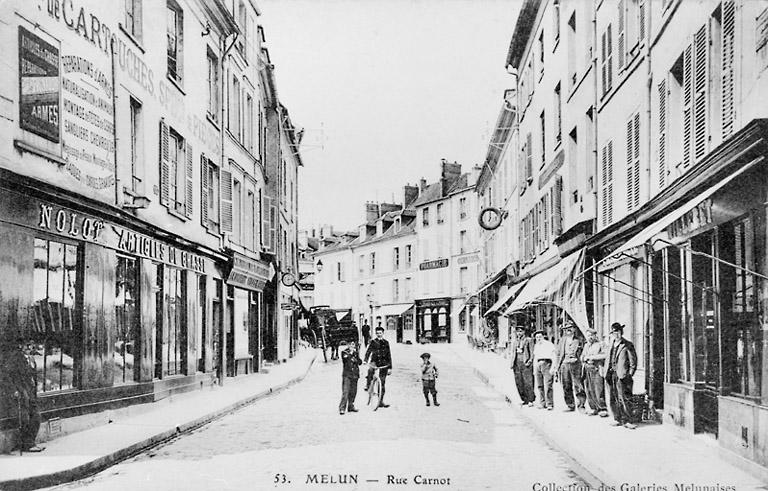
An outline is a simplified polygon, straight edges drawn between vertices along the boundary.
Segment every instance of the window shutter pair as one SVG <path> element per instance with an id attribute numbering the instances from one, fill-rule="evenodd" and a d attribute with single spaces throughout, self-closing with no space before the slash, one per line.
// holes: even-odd
<path id="1" fill-rule="evenodd" d="M 686 47 L 683 56 L 683 163 L 684 167 L 690 166 L 707 154 L 708 147 L 708 113 L 707 109 L 709 92 L 708 88 L 709 70 L 708 58 L 709 54 L 709 41 L 708 24 L 704 24 L 696 33 L 691 44 Z"/>
<path id="2" fill-rule="evenodd" d="M 550 237 L 551 213 L 550 204 L 550 195 L 545 195 L 541 202 L 541 206 L 542 230 L 543 228 L 541 250 L 545 249 L 549 245 Z"/>
<path id="3" fill-rule="evenodd" d="M 631 211 L 639 206 L 640 202 L 640 160 L 639 156 L 640 148 L 639 125 L 639 113 L 635 113 L 627 122 L 627 145 L 626 150 L 627 158 L 626 162 L 627 178 L 627 210 Z"/>
<path id="4" fill-rule="evenodd" d="M 161 118 L 160 125 L 160 200 L 161 204 L 167 207 L 171 207 L 170 198 L 170 163 L 169 158 L 170 130 L 167 124 Z M 193 202 L 193 160 L 192 155 L 193 153 L 191 145 L 185 142 L 184 145 L 184 162 L 178 164 L 184 166 L 184 213 L 187 218 L 192 218 Z M 178 175 L 172 177 L 177 181 L 177 186 L 182 185 L 178 181 Z M 175 210 L 176 203 L 173 203 L 173 209 Z"/>
<path id="5" fill-rule="evenodd" d="M 612 41 L 611 24 L 609 24 L 601 37 L 601 75 L 602 95 L 604 95 L 610 91 L 612 86 Z"/>

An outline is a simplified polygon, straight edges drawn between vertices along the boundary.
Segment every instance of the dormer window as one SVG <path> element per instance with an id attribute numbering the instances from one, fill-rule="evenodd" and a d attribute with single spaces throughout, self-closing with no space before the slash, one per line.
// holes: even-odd
<path id="1" fill-rule="evenodd" d="M 394 223 L 395 229 L 395 233 L 397 233 L 400 231 L 401 227 L 401 219 L 400 217 L 396 217 Z"/>

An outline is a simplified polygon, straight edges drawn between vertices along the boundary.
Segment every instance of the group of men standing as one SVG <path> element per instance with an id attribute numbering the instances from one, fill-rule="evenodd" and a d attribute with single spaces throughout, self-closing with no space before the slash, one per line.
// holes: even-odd
<path id="1" fill-rule="evenodd" d="M 365 324 L 363 331 L 364 341 L 366 350 L 364 360 L 369 366 L 366 378 L 366 391 L 377 370 L 381 383 L 381 395 L 379 407 L 386 408 L 390 406 L 384 402 L 387 375 L 391 372 L 392 364 L 391 353 L 388 341 L 383 338 L 384 330 L 380 325 L 375 330 L 376 337 L 370 341 L 370 328 Z M 356 397 L 358 381 L 360 374 L 359 367 L 363 362 L 358 352 L 356 343 L 343 343 L 345 348 L 341 355 L 342 361 L 342 395 L 339 407 L 339 412 L 342 416 L 346 412 L 357 412 L 354 403 Z"/>
<path id="2" fill-rule="evenodd" d="M 579 336 L 575 324 L 571 321 L 564 324 L 557 346 L 547 339 L 543 330 L 536 331 L 532 340 L 524 326 L 518 326 L 510 348 L 511 368 L 514 372 L 516 385 L 523 405 L 533 407 L 536 399 L 534 391 L 534 379 L 538 390 L 539 404 L 540 409 L 554 410 L 553 383 L 558 376 L 563 389 L 566 412 L 580 411 L 591 415 L 608 416 L 605 394 L 605 386 L 608 382 L 609 400 L 614 419 L 611 424 L 632 429 L 636 428 L 631 404 L 633 380 L 637 365 L 637 356 L 633 343 L 623 337 L 624 325 L 616 322 L 611 325 L 609 338 L 605 343 L 600 339 L 595 328 L 586 329 L 586 341 Z M 585 410 L 588 401 L 590 410 Z"/>

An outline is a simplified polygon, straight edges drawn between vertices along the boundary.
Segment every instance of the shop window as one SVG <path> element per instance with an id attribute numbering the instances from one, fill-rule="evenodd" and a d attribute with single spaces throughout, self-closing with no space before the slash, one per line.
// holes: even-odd
<path id="1" fill-rule="evenodd" d="M 688 300 L 687 302 L 688 314 L 693 326 L 694 382 L 703 382 L 708 386 L 715 388 L 719 387 L 720 377 L 719 334 L 716 322 L 715 309 L 714 272 L 713 247 L 713 235 L 708 233 L 693 237 L 690 242 L 690 250 L 684 250 L 686 265 L 686 273 L 684 277 L 689 280 L 686 284 Z M 692 252 L 700 252 L 707 255 L 694 254 Z"/>
<path id="2" fill-rule="evenodd" d="M 674 248 L 663 249 L 663 268 L 665 273 L 664 282 L 664 291 L 666 318 L 666 336 L 668 340 L 669 352 L 668 356 L 669 364 L 669 382 L 675 383 L 688 380 L 689 366 L 688 361 L 689 351 L 687 327 L 684 321 L 682 304 L 683 298 L 683 284 L 680 251 Z"/>
<path id="3" fill-rule="evenodd" d="M 113 356 L 115 369 L 114 374 L 114 383 L 119 384 L 138 380 L 140 371 L 139 328 L 139 306 L 138 301 L 140 293 L 138 271 L 138 260 L 118 255 L 115 280 L 115 297 L 116 327 Z"/>
<path id="4" fill-rule="evenodd" d="M 739 267 L 736 268 L 725 263 L 720 263 L 720 298 L 722 322 L 721 328 L 722 340 L 724 387 L 733 395 L 758 398 L 761 394 L 763 346 L 763 334 L 760 328 L 760 315 L 757 298 L 758 279 L 750 272 L 755 270 L 755 235 L 752 217 L 747 217 L 720 227 L 718 241 L 720 258 Z"/>
<path id="5" fill-rule="evenodd" d="M 156 346 L 156 361 L 155 370 L 157 378 L 186 373 L 187 340 L 186 313 L 186 271 L 166 265 L 157 265 L 156 317 L 157 321 Z"/>
<path id="6" fill-rule="evenodd" d="M 77 386 L 75 368 L 79 356 L 77 331 L 79 278 L 78 246 L 42 239 L 35 239 L 34 248 L 32 330 L 27 337 L 27 343 L 30 354 L 34 359 L 38 392 L 44 392 L 71 389 Z"/>

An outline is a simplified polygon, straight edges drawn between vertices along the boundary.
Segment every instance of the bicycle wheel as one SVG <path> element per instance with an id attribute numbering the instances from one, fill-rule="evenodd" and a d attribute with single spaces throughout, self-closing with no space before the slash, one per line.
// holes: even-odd
<path id="1" fill-rule="evenodd" d="M 375 411 L 379 408 L 381 401 L 381 381 L 377 376 L 372 382 L 370 389 L 369 398 L 369 404 L 373 402 L 373 411 Z"/>

